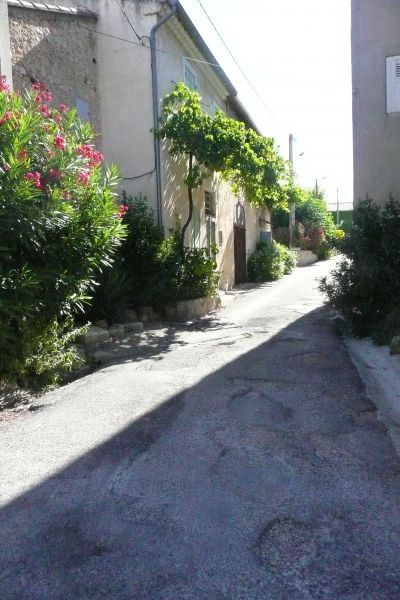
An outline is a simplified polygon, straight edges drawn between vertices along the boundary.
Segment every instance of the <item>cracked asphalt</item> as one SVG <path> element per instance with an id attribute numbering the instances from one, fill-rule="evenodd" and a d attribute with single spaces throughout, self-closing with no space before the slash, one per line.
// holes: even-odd
<path id="1" fill-rule="evenodd" d="M 400 596 L 400 460 L 351 361 L 317 289 L 316 278 L 325 274 L 333 263 L 322 263 L 300 270 L 278 282 L 232 293 L 226 307 L 212 319 L 168 329 L 153 337 L 151 347 L 41 398 L 39 409 L 0 425 L 1 489 L 0 532 L 0 599 L 5 600 L 178 600 L 267 599 L 398 600 Z"/>

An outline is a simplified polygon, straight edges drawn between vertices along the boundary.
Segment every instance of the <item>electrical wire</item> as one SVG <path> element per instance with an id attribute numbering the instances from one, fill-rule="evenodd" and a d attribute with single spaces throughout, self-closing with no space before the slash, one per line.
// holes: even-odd
<path id="1" fill-rule="evenodd" d="M 139 42 L 140 42 L 142 38 L 139 35 L 136 31 L 131 22 L 126 12 L 121 4 L 119 0 L 115 0 L 124 16 L 125 16 L 126 20 L 128 23 L 130 27 L 136 36 Z"/>
<path id="2" fill-rule="evenodd" d="M 232 59 L 247 83 L 264 107 L 268 112 L 273 119 L 282 127 L 286 130 L 286 127 L 283 123 L 274 113 L 265 102 L 265 101 L 253 84 L 249 79 L 241 66 L 235 57 L 220 33 L 214 23 L 210 16 L 203 5 L 201 0 L 197 0 L 202 10 L 218 36 L 220 40 Z"/>
<path id="3" fill-rule="evenodd" d="M 79 23 L 79 27 L 83 28 L 92 33 L 103 36 L 118 40 L 132 45 L 150 50 L 150 46 L 111 34 L 93 29 Z M 156 52 L 176 57 L 181 58 L 194 62 L 203 64 L 222 69 L 221 65 L 204 60 L 198 59 L 181 54 L 175 53 L 165 50 L 159 48 L 155 48 Z M 143 39 L 149 36 L 144 36 L 140 39 Z"/>

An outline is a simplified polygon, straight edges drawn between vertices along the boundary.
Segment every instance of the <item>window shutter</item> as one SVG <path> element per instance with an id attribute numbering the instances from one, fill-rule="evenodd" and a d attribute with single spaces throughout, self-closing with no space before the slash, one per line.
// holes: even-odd
<path id="1" fill-rule="evenodd" d="M 387 113 L 393 113 L 400 112 L 400 55 L 386 58 L 386 68 L 387 90 Z"/>

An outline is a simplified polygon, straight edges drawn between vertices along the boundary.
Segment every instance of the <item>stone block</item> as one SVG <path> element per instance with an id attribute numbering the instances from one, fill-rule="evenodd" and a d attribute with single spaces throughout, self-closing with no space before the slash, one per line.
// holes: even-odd
<path id="1" fill-rule="evenodd" d="M 115 339 L 122 339 L 125 335 L 125 329 L 124 325 L 120 324 L 114 324 L 108 330 L 111 337 Z"/>
<path id="2" fill-rule="evenodd" d="M 191 300 L 183 301 L 168 305 L 165 308 L 165 313 L 168 320 L 177 321 L 185 321 L 199 319 L 216 310 L 221 306 L 221 300 L 219 296 L 208 298 L 200 298 Z"/>
<path id="3" fill-rule="evenodd" d="M 98 363 L 106 363 L 112 360 L 114 357 L 112 353 L 102 350 L 98 350 L 94 352 L 91 355 L 92 360 L 93 360 Z"/>
<path id="4" fill-rule="evenodd" d="M 123 314 L 124 320 L 127 323 L 135 322 L 138 321 L 138 317 L 136 311 L 133 309 L 126 309 Z"/>
<path id="5" fill-rule="evenodd" d="M 105 342 L 110 340 L 110 336 L 108 330 L 98 327 L 92 326 L 88 329 L 87 333 L 83 334 L 78 338 L 78 342 L 86 346 L 93 346 L 97 344 Z"/>
<path id="6" fill-rule="evenodd" d="M 150 306 L 144 306 L 140 308 L 139 315 L 141 321 L 143 322 L 154 321 L 155 319 L 155 314 L 153 308 Z"/>
<path id="7" fill-rule="evenodd" d="M 390 354 L 400 354 L 400 336 L 397 336 L 393 337 L 390 347 Z"/>
<path id="8" fill-rule="evenodd" d="M 94 323 L 94 326 L 99 328 L 106 329 L 108 328 L 108 325 L 106 320 L 102 319 L 103 320 L 99 320 Z"/>
<path id="9" fill-rule="evenodd" d="M 124 327 L 126 332 L 129 333 L 139 333 L 143 332 L 144 328 L 144 326 L 142 322 L 131 322 L 127 323 L 124 323 Z"/>

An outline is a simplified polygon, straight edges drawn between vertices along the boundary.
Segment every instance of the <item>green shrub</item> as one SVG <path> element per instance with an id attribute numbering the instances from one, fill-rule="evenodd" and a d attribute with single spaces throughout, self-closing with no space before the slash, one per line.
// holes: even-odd
<path id="1" fill-rule="evenodd" d="M 332 214 L 328 212 L 323 194 L 319 194 L 316 198 L 314 190 L 301 189 L 297 189 L 296 198 L 296 220 L 295 245 L 305 250 L 311 250 L 316 254 L 320 260 L 324 260 L 332 256 L 336 243 L 338 230 L 335 225 Z M 289 232 L 289 213 L 282 209 L 278 209 L 273 212 L 273 226 L 274 236 L 277 241 L 284 243 L 288 246 Z"/>
<path id="2" fill-rule="evenodd" d="M 186 248 L 184 258 L 182 258 L 180 242 L 180 230 L 178 226 L 169 238 L 164 240 L 160 247 L 158 255 L 158 263 L 160 271 L 159 285 L 156 297 L 156 302 L 163 304 L 174 301 L 186 300 L 204 297 L 211 297 L 217 293 L 219 278 L 219 274 L 216 270 L 217 264 L 213 255 L 209 256 L 206 249 Z"/>
<path id="3" fill-rule="evenodd" d="M 148 304 L 160 312 L 168 302 L 214 296 L 218 288 L 219 274 L 216 270 L 217 265 L 214 256 L 209 257 L 206 249 L 185 248 L 184 258 L 181 251 L 181 231 L 178 226 L 166 240 L 154 220 L 154 213 L 148 206 L 145 198 L 141 196 L 133 199 L 124 194 L 123 201 L 126 208 L 123 220 L 127 228 L 127 236 L 119 249 L 115 258 L 115 263 L 111 268 L 104 271 L 99 285 L 96 289 L 91 307 L 86 312 L 86 317 L 93 321 L 105 318 L 109 323 L 121 320 L 123 312 L 126 308 L 139 308 Z"/>
<path id="4" fill-rule="evenodd" d="M 94 322 L 105 319 L 108 324 L 117 323 L 122 321 L 125 310 L 132 307 L 132 299 L 135 293 L 135 289 L 130 279 L 124 271 L 118 256 L 113 266 L 106 268 L 98 277 L 96 286 L 90 304 L 85 311 L 84 320 Z"/>
<path id="5" fill-rule="evenodd" d="M 271 281 L 279 279 L 285 274 L 290 273 L 296 263 L 296 258 L 295 253 L 289 250 L 284 246 L 274 241 L 270 244 L 265 242 L 259 242 L 255 251 L 249 256 L 248 263 L 248 277 L 250 281 L 257 282 Z"/>
<path id="6" fill-rule="evenodd" d="M 388 341 L 392 334 L 398 333 L 398 301 L 400 294 L 400 203 L 392 200 L 382 209 L 370 200 L 365 200 L 355 209 L 351 232 L 340 241 L 340 249 L 344 257 L 328 278 L 323 279 L 320 287 L 343 320 L 348 330 L 359 336 L 373 335 L 377 341 Z"/>
<path id="7" fill-rule="evenodd" d="M 74 314 L 83 309 L 100 268 L 109 265 L 124 232 L 117 210 L 113 188 L 117 182 L 117 171 L 112 167 L 104 178 L 101 168 L 102 155 L 92 147 L 93 133 L 89 124 L 81 122 L 74 111 L 61 104 L 57 109 L 50 106 L 51 94 L 37 83 L 23 96 L 8 90 L 3 77 L 0 81 L 0 379 L 14 380 L 53 377 L 63 368 L 70 368 L 74 360 L 69 346 L 78 332 L 73 323 Z"/>
<path id="8" fill-rule="evenodd" d="M 296 252 L 289 250 L 286 246 L 282 245 L 280 245 L 280 249 L 281 255 L 283 259 L 284 265 L 284 274 L 290 274 L 296 266 L 297 262 L 297 257 Z"/>

